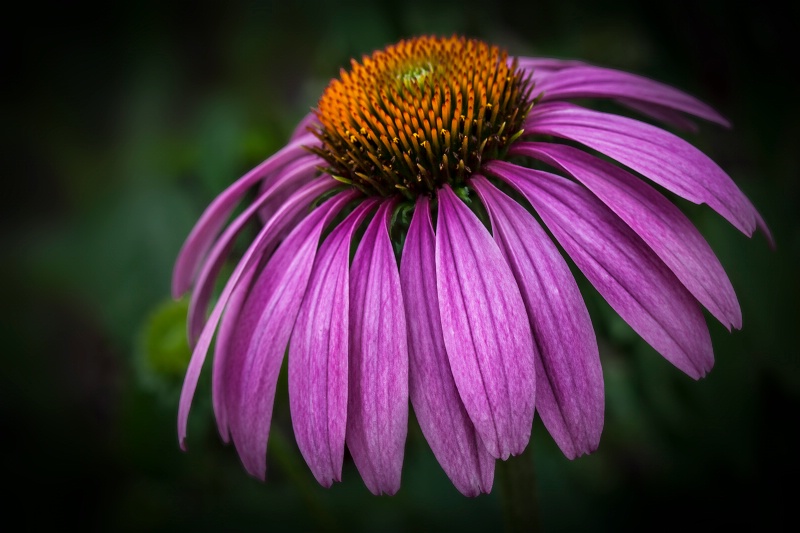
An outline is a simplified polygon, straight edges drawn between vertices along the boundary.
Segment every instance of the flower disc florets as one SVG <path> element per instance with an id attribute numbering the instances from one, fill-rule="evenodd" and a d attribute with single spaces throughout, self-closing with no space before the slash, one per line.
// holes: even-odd
<path id="1" fill-rule="evenodd" d="M 358 62 L 353 59 L 350 72 L 342 70 L 341 78 L 331 81 L 319 102 L 316 114 L 321 126 L 313 130 L 323 146 L 310 148 L 328 163 L 324 171 L 370 195 L 390 196 L 400 193 L 410 198 L 431 193 L 446 183 L 458 186 L 471 174 L 479 170 L 481 162 L 501 156 L 508 145 L 521 134 L 521 125 L 531 106 L 532 85 L 514 61 L 509 63 L 506 51 L 479 41 L 456 37 L 447 38 L 421 37 L 400 42 Z"/>

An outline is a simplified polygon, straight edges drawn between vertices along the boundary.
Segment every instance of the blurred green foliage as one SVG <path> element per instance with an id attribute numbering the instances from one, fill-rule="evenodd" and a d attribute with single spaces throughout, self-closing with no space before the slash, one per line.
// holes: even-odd
<path id="1" fill-rule="evenodd" d="M 393 498 L 371 496 L 348 461 L 342 483 L 326 491 L 317 485 L 294 445 L 285 389 L 278 392 L 268 458 L 268 481 L 265 485 L 246 476 L 232 447 L 222 444 L 212 417 L 208 371 L 201 380 L 190 421 L 189 451 L 178 450 L 175 422 L 182 371 L 188 356 L 184 333 L 185 302 L 171 303 L 169 287 L 172 263 L 184 238 L 206 204 L 228 184 L 279 147 L 340 67 L 397 39 L 423 33 L 464 33 L 506 46 L 512 54 L 577 58 L 650 76 L 698 95 L 733 120 L 731 132 L 705 125 L 690 139 L 725 168 L 759 208 L 773 230 L 778 246 L 773 252 L 760 235 L 749 241 L 705 207 L 681 203 L 717 252 L 738 293 L 744 316 L 744 330 L 730 333 L 708 317 L 718 364 L 707 378 L 695 383 L 672 367 L 632 333 L 588 286 L 583 286 L 600 340 L 607 395 L 606 427 L 598 452 L 571 462 L 564 459 L 537 419 L 532 441 L 543 528 L 547 531 L 647 530 L 678 526 L 757 526 L 771 531 L 792 523 L 798 465 L 794 434 L 800 408 L 800 365 L 798 361 L 800 234 L 798 179 L 799 114 L 792 76 L 799 64 L 791 49 L 798 15 L 767 1 L 737 11 L 721 1 L 644 3 L 631 0 L 534 2 L 474 1 L 162 3 L 146 1 L 105 4 L 76 2 L 18 5 L 3 39 L 3 140 L 6 177 L 2 196 L 3 369 L 0 373 L 0 412 L 3 430 L 2 467 L 11 477 L 4 507 L 28 529 L 54 525 L 101 531 L 481 531 L 502 528 L 502 487 L 474 500 L 461 497 L 440 469 L 412 418 L 401 491 Z"/>

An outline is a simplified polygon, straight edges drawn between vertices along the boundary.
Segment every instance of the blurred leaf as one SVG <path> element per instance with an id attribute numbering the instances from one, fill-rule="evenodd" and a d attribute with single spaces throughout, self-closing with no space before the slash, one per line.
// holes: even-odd
<path id="1" fill-rule="evenodd" d="M 161 303 L 150 313 L 144 322 L 137 345 L 137 362 L 145 382 L 154 383 L 164 383 L 168 386 L 174 386 L 181 383 L 192 353 L 187 342 L 186 321 L 188 309 L 188 299 L 184 298 L 178 301 L 167 300 Z"/>

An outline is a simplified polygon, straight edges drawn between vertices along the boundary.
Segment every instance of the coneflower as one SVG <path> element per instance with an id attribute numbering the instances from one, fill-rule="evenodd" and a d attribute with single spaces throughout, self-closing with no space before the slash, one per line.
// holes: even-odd
<path id="1" fill-rule="evenodd" d="M 649 344 L 680 370 L 697 380 L 711 370 L 714 356 L 702 308 L 728 328 L 741 328 L 741 312 L 734 290 L 714 252 L 686 216 L 648 181 L 687 200 L 706 204 L 748 236 L 758 227 L 772 239 L 758 211 L 718 165 L 679 136 L 634 118 L 591 110 L 570 101 L 594 98 L 612 99 L 635 113 L 685 129 L 695 128 L 690 116 L 728 126 L 724 117 L 691 96 L 650 79 L 576 61 L 514 57 L 497 47 L 462 37 L 419 37 L 399 42 L 356 62 L 328 85 L 315 110 L 302 121 L 287 145 L 233 184 L 210 204 L 186 241 L 174 268 L 174 296 L 193 290 L 187 329 L 194 349 L 181 396 L 178 424 L 179 442 L 185 448 L 187 417 L 203 362 L 216 333 L 212 380 L 213 409 L 224 441 L 233 441 L 247 471 L 264 480 L 268 439 L 277 379 L 286 354 L 292 424 L 299 449 L 317 480 L 326 487 L 340 480 L 346 446 L 368 489 L 377 494 L 399 490 L 410 403 L 435 456 L 458 490 L 469 496 L 491 491 L 495 460 L 519 454 L 527 447 L 535 412 L 568 458 L 596 450 L 604 423 L 604 387 L 597 342 L 585 303 L 558 244 L 612 308 Z M 207 316 L 215 281 L 239 232 L 255 219 L 262 225 Z M 258 194 L 239 216 L 229 222 L 232 210 L 251 189 Z"/>

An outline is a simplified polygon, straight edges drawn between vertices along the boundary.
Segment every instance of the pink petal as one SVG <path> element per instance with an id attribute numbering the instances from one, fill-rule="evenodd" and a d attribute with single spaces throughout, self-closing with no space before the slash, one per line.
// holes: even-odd
<path id="1" fill-rule="evenodd" d="M 347 203 L 354 198 L 355 192 L 339 193 L 316 209 L 302 221 L 281 245 L 261 272 L 256 283 L 249 292 L 249 298 L 237 321 L 224 370 L 219 375 L 215 374 L 215 406 L 225 419 L 230 419 L 230 432 L 245 468 L 254 476 L 264 480 L 266 468 L 266 452 L 275 390 L 282 361 L 308 282 L 322 231 Z"/>
<path id="2" fill-rule="evenodd" d="M 612 69 L 586 65 L 563 69 L 548 76 L 537 83 L 535 91 L 544 93 L 542 102 L 557 100 L 581 98 L 615 98 L 648 104 L 652 104 L 686 113 L 726 126 L 730 126 L 729 122 L 712 108 L 686 93 L 656 81 L 637 75 Z"/>
<path id="3" fill-rule="evenodd" d="M 532 72 L 534 79 L 538 85 L 540 80 L 552 74 L 568 68 L 577 67 L 586 65 L 586 63 L 578 60 L 572 60 L 551 58 L 529 57 L 517 57 L 519 68 L 528 71 Z M 536 95 L 539 92 L 537 85 Z"/>
<path id="4" fill-rule="evenodd" d="M 319 123 L 314 113 L 310 112 L 303 117 L 295 128 L 291 136 L 292 140 L 306 136 L 309 132 L 308 128 L 311 126 Z M 317 142 L 309 142 L 308 144 L 309 146 L 319 144 L 318 140 Z"/>
<path id="5" fill-rule="evenodd" d="M 436 458 L 454 485 L 463 494 L 471 497 L 490 492 L 493 483 L 494 461 L 478 438 L 474 426 L 461 401 L 449 364 L 443 337 L 437 290 L 435 262 L 435 239 L 431 221 L 429 199 L 422 195 L 417 201 L 402 253 L 400 272 L 409 338 L 409 393 L 419 425 Z"/>
<path id="6" fill-rule="evenodd" d="M 215 344 L 212 371 L 212 403 L 218 430 L 224 442 L 229 444 L 230 438 L 229 420 L 228 411 L 224 400 L 225 390 L 225 381 L 223 377 L 227 372 L 231 362 L 230 353 L 239 336 L 235 333 L 241 326 L 242 322 L 247 322 L 250 317 L 247 312 L 243 313 L 244 306 L 251 289 L 253 279 L 257 271 L 257 265 L 253 264 L 242 276 L 240 281 L 232 292 L 228 305 L 220 320 Z"/>
<path id="7" fill-rule="evenodd" d="M 771 241 L 768 229 L 752 204 L 727 175 L 709 158 L 690 144 L 676 136 L 659 128 L 628 118 L 589 110 L 565 103 L 550 103 L 535 106 L 526 123 L 526 133 L 552 135 L 577 141 L 613 158 L 662 186 L 694 203 L 706 203 L 745 234 L 751 235 L 758 225 Z"/>
<path id="8" fill-rule="evenodd" d="M 537 393 L 536 407 L 545 425 L 565 455 L 570 459 L 595 450 L 598 446 L 603 426 L 604 400 L 603 378 L 596 339 L 587 308 L 567 264 L 554 244 L 535 220 L 522 206 L 501 192 L 482 176 L 474 175 L 470 184 L 479 194 L 490 215 L 495 239 L 512 270 L 522 293 L 539 355 L 536 360 Z"/>
<path id="9" fill-rule="evenodd" d="M 365 200 L 336 227 L 323 243 L 317 255 L 303 302 L 300 309 L 290 343 L 288 368 L 290 409 L 296 439 L 301 452 L 319 483 L 327 487 L 340 480 L 344 453 L 348 390 L 349 278 L 349 265 L 351 241 L 353 234 L 368 213 L 376 205 L 376 200 Z"/>
<path id="10" fill-rule="evenodd" d="M 203 329 L 192 354 L 186 373 L 180 397 L 178 420 L 178 434 L 181 447 L 186 449 L 186 435 L 189 410 L 206 355 L 221 315 L 227 306 L 233 292 L 243 278 L 248 279 L 248 272 L 257 266 L 264 250 L 274 237 L 282 229 L 285 219 L 292 216 L 298 204 L 306 205 L 329 187 L 322 179 L 311 183 L 299 190 L 262 228 L 247 250 L 229 278 Z"/>
<path id="11" fill-rule="evenodd" d="M 490 234 L 477 218 L 446 184 L 439 192 L 439 209 L 436 239 L 436 277 L 444 340 L 454 378 L 466 409 L 489 453 L 495 458 L 506 459 L 523 451 L 529 440 L 534 410 L 535 383 L 534 346 L 522 297 L 510 269 Z"/>
<path id="12" fill-rule="evenodd" d="M 559 176 L 498 161 L 484 164 L 485 171 L 503 179 L 526 197 L 562 246 L 604 298 L 635 331 L 668 360 L 691 377 L 698 379 L 707 373 L 714 364 L 710 337 L 702 313 L 693 297 L 646 243 L 594 196 L 579 185 Z"/>
<path id="13" fill-rule="evenodd" d="M 190 288 L 202 260 L 220 229 L 235 206 L 248 190 L 266 176 L 292 161 L 308 155 L 308 151 L 302 146 L 314 143 L 314 135 L 308 134 L 298 138 L 254 168 L 221 193 L 206 209 L 185 241 L 176 261 L 173 273 L 172 293 L 176 299 Z"/>
<path id="14" fill-rule="evenodd" d="M 726 327 L 741 328 L 741 311 L 733 288 L 719 261 L 706 241 L 688 219 L 677 207 L 651 187 L 636 177 L 616 166 L 572 147 L 548 143 L 518 143 L 508 152 L 537 158 L 562 169 L 580 181 L 596 195 L 636 232 L 670 268 L 692 294 Z"/>
<path id="15" fill-rule="evenodd" d="M 389 222 L 395 202 L 387 199 L 381 204 L 363 236 L 352 263 L 350 293 L 350 339 L 349 394 L 346 441 L 355 464 L 370 491 L 377 495 L 384 493 L 392 495 L 399 490 L 408 422 L 408 360 L 407 335 L 402 295 L 397 264 L 389 234 Z"/>
<path id="16" fill-rule="evenodd" d="M 684 114 L 669 108 L 630 100 L 620 99 L 618 101 L 627 107 L 644 115 L 668 124 L 685 131 L 695 133 L 699 131 L 697 124 L 685 116 Z"/>
<path id="17" fill-rule="evenodd" d="M 295 190 L 310 181 L 319 178 L 321 174 L 319 168 L 323 161 L 318 156 L 310 154 L 306 157 L 300 158 L 286 165 L 279 171 L 270 175 L 260 183 L 258 195 L 270 191 L 269 196 L 257 214 L 262 223 L 269 219 L 285 200 L 292 195 Z"/>
<path id="18" fill-rule="evenodd" d="M 246 226 L 252 222 L 253 216 L 268 204 L 274 204 L 276 195 L 280 197 L 280 203 L 273 205 L 270 210 L 274 213 L 275 209 L 285 204 L 297 189 L 296 178 L 314 170 L 318 160 L 314 157 L 305 159 L 301 165 L 295 165 L 292 171 L 284 173 L 225 229 L 222 235 L 218 238 L 203 265 L 197 280 L 190 304 L 187 320 L 189 343 L 194 345 L 202 329 L 208 304 L 212 296 L 217 275 L 223 266 L 237 237 Z M 284 226 L 279 229 L 271 246 L 277 245 L 277 241 L 285 232 L 286 228 L 290 228 L 307 205 L 294 203 L 295 216 L 283 217 Z M 330 189 L 339 184 L 334 180 L 326 175 L 318 179 Z M 290 194 L 282 193 L 287 189 L 287 185 L 294 187 Z M 273 249 L 267 248 L 264 252 L 267 256 Z"/>

